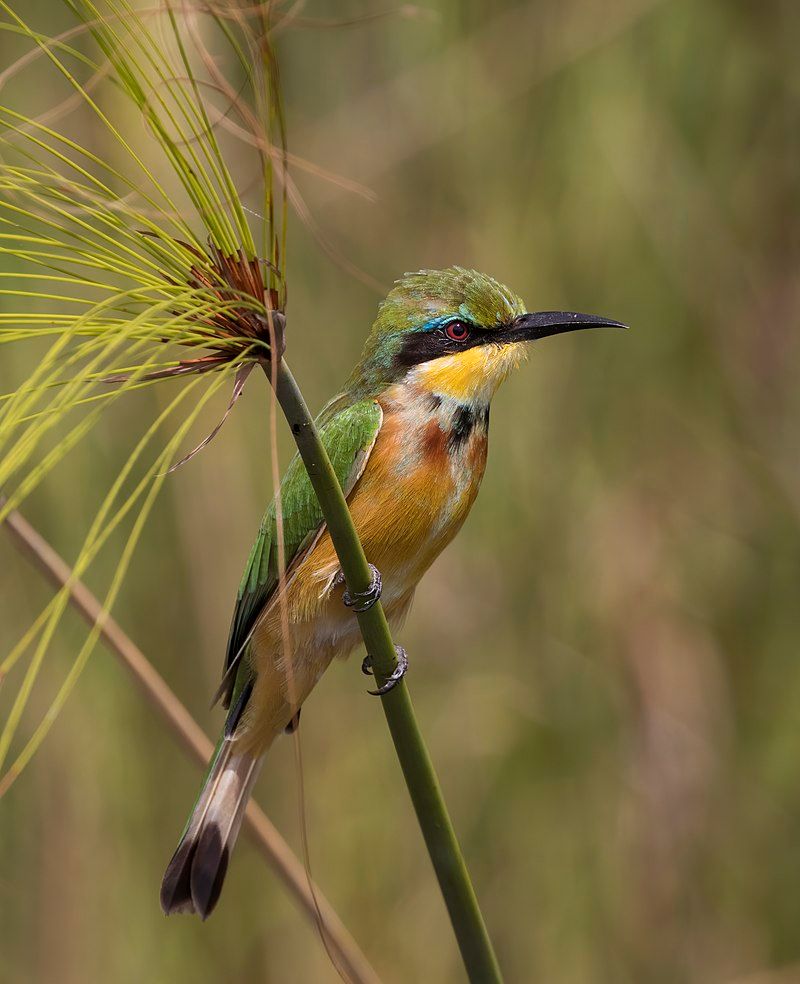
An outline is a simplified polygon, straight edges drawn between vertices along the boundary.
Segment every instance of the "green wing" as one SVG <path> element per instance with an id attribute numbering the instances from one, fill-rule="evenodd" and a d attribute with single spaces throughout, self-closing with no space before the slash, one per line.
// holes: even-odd
<path id="1" fill-rule="evenodd" d="M 232 732 L 238 722 L 252 688 L 252 671 L 242 658 L 255 625 L 275 589 L 278 579 L 278 556 L 275 505 L 273 500 L 264 516 L 239 588 L 228 641 L 222 683 L 217 695 L 226 707 L 233 703 L 226 725 L 226 732 Z M 382 410 L 375 401 L 363 401 L 336 411 L 335 404 L 320 415 L 320 435 L 344 494 L 348 495 L 363 471 L 382 422 Z M 307 472 L 300 458 L 297 454 L 289 465 L 281 483 L 285 560 L 288 568 L 313 543 L 323 527 L 323 516 Z"/>

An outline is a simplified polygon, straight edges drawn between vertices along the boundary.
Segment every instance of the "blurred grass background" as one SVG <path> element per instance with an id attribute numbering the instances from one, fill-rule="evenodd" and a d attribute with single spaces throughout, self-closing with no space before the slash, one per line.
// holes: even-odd
<path id="1" fill-rule="evenodd" d="M 800 758 L 798 370 L 800 151 L 800 8 L 781 0 L 755 5 L 729 0 L 546 0 L 518 4 L 441 1 L 419 16 L 395 16 L 337 29 L 308 26 L 285 32 L 279 45 L 292 151 L 374 189 L 374 203 L 298 174 L 316 221 L 344 255 L 386 286 L 405 270 L 456 263 L 484 270 L 520 291 L 532 309 L 575 309 L 607 314 L 632 324 L 629 334 L 591 333 L 546 340 L 495 399 L 489 465 L 481 495 L 461 535 L 430 572 L 401 637 L 413 661 L 409 681 L 508 981 L 773 984 L 800 980 Z M 316 935 L 243 838 L 219 908 L 209 923 L 160 915 L 157 888 L 201 778 L 100 647 L 52 735 L 2 803 L 0 849 L 2 978 L 11 982 L 335 981 Z M 302 716 L 306 798 L 314 874 L 386 982 L 462 980 L 457 952 L 377 702 L 367 697 L 356 658 L 326 674 Z M 270 490 L 264 388 L 255 378 L 220 438 L 168 482 L 114 613 L 212 735 L 223 719 L 206 708 L 216 684 L 238 579 Z M 289 263 L 289 354 L 310 405 L 318 409 L 350 372 L 380 295 L 330 262 L 301 223 L 292 220 Z M 25 513 L 68 557 L 95 511 L 91 477 L 116 475 L 140 415 L 164 404 L 173 382 L 128 398 L 27 505 Z M 50 593 L 0 535 L 0 651 L 7 652 Z M 288 741 L 274 748 L 257 788 L 257 799 L 298 850 L 296 774 Z M 47 669 L 55 690 L 82 636 L 76 617 L 66 618 Z M 354 18 L 385 6 L 313 0 L 301 12 L 310 19 Z M 53 33 L 70 22 L 56 0 L 35 0 L 30 17 Z M 24 355 L 0 365 L 4 391 L 18 380 Z"/>

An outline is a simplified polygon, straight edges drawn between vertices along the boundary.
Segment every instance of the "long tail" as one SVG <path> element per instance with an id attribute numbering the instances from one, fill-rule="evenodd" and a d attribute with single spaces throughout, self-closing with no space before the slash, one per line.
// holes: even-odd
<path id="1" fill-rule="evenodd" d="M 235 742 L 224 738 L 218 746 L 204 785 L 179 844 L 166 870 L 161 886 L 160 901 L 165 914 L 180 912 L 198 913 L 204 920 L 211 913 L 219 898 L 230 854 L 235 844 L 249 796 L 264 757 L 235 751 Z"/>

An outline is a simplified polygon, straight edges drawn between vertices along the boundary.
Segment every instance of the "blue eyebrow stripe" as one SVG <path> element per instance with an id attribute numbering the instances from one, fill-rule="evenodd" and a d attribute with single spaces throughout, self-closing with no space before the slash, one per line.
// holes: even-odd
<path id="1" fill-rule="evenodd" d="M 415 330 L 425 332 L 435 330 L 454 320 L 461 320 L 468 321 L 471 325 L 475 323 L 471 316 L 466 313 L 462 310 L 440 316 L 425 323 Z"/>

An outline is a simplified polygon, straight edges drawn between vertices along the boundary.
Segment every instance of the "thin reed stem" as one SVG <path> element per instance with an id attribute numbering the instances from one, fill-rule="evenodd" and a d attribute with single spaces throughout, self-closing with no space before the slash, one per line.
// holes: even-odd
<path id="1" fill-rule="evenodd" d="M 69 585 L 70 602 L 91 627 L 99 627 L 100 637 L 130 673 L 143 696 L 160 716 L 184 751 L 205 769 L 213 751 L 212 743 L 145 656 L 102 606 L 99 601 L 54 549 L 18 511 L 12 510 L 5 519 L 5 525 L 15 545 L 26 555 L 51 583 L 59 588 Z M 380 984 L 380 979 L 318 886 L 311 884 L 303 865 L 259 806 L 251 799 L 245 814 L 244 827 L 256 847 L 314 926 L 323 918 L 325 937 L 341 969 L 352 984 Z M 0 506 L 5 499 L 0 494 Z"/>
<path id="2" fill-rule="evenodd" d="M 432 762 L 417 722 L 405 679 L 380 699 L 410 795 L 441 889 L 470 981 L 474 984 L 497 984 L 503 979 L 454 829 L 447 810 Z M 350 593 L 363 592 L 370 586 L 371 578 L 368 562 L 354 526 L 344 495 L 301 393 L 286 363 L 282 359 L 276 371 L 276 394 L 315 490 Z M 382 605 L 378 603 L 356 616 L 378 684 L 385 682 L 396 666 L 395 648 Z M 274 374 L 266 363 L 264 367 L 268 380 Z"/>

